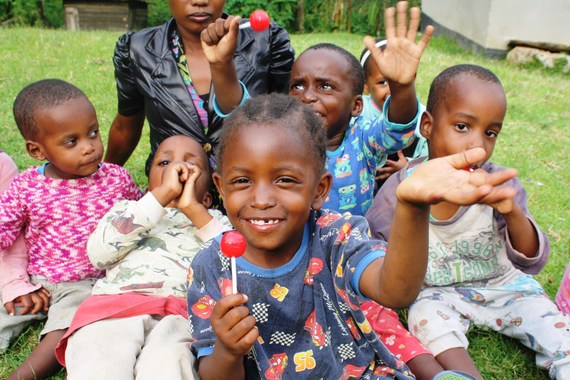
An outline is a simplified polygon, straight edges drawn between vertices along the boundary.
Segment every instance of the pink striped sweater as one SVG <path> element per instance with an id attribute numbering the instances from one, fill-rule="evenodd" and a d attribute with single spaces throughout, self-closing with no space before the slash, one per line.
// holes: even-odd
<path id="1" fill-rule="evenodd" d="M 102 163 L 100 168 L 91 176 L 73 180 L 50 179 L 39 173 L 36 167 L 29 168 L 15 178 L 8 189 L 0 195 L 0 251 L 6 249 L 12 245 L 21 230 L 24 229 L 29 258 L 27 271 L 29 275 L 44 278 L 53 283 L 70 282 L 88 278 L 101 278 L 105 272 L 92 267 L 86 252 L 88 238 L 104 214 L 118 201 L 124 199 L 136 200 L 140 198 L 141 192 L 133 181 L 129 173 L 121 167 L 113 164 Z"/>

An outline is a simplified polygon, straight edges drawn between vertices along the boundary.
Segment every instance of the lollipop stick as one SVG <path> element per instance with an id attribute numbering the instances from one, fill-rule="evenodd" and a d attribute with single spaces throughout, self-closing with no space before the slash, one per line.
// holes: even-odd
<path id="1" fill-rule="evenodd" d="M 239 25 L 239 29 L 243 29 L 252 27 L 251 26 L 251 23 L 248 21 L 244 23 Z"/>
<path id="2" fill-rule="evenodd" d="M 237 274 L 236 261 L 235 257 L 231 257 L 231 262 L 232 282 L 232 294 L 236 294 L 238 293 L 237 288 Z"/>

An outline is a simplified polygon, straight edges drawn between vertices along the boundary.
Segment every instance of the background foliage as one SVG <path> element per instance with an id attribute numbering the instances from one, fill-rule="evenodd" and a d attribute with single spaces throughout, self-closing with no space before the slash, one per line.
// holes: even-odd
<path id="1" fill-rule="evenodd" d="M 343 31 L 361 34 L 379 35 L 383 27 L 382 17 L 384 8 L 395 5 L 396 0 L 272 0 L 227 0 L 225 9 L 227 13 L 247 17 L 254 9 L 264 9 L 269 13 L 272 19 L 291 32 L 328 32 Z M 38 26 L 54 28 L 64 27 L 64 19 L 63 0 L 0 0 L 0 26 Z M 148 26 L 161 24 L 170 18 L 170 13 L 167 0 L 145 0 L 148 4 Z M 421 0 L 409 0 L 410 6 L 421 6 Z"/>

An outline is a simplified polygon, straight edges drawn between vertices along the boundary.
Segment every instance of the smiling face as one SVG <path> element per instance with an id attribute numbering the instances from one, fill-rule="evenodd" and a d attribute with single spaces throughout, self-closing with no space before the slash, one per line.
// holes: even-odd
<path id="1" fill-rule="evenodd" d="M 329 142 L 329 150 L 331 145 L 336 146 L 340 145 L 350 121 L 353 116 L 358 116 L 362 109 L 362 99 L 360 95 L 354 95 L 351 68 L 345 57 L 333 50 L 322 48 L 321 49 L 307 50 L 296 60 L 292 68 L 289 91 L 289 95 L 293 96 L 313 108 L 316 114 L 323 118 Z"/>
<path id="2" fill-rule="evenodd" d="M 46 176 L 51 178 L 68 179 L 75 179 L 91 175 L 97 170 L 103 154 L 103 145 L 99 133 L 99 127 L 95 110 L 89 100 L 85 97 L 81 96 L 66 101 L 56 106 L 37 110 L 34 118 L 37 126 L 38 131 L 32 139 L 26 141 L 27 150 L 32 157 L 41 160 L 48 160 L 50 164 L 46 168 Z"/>
<path id="3" fill-rule="evenodd" d="M 205 29 L 210 23 L 221 17 L 225 4 L 226 0 L 168 0 L 169 7 L 172 15 L 176 22 L 178 27 L 191 34 L 199 35 L 201 31 Z"/>
<path id="4" fill-rule="evenodd" d="M 162 176 L 165 169 L 173 162 L 188 162 L 194 164 L 200 169 L 201 173 L 197 180 L 196 189 L 196 198 L 206 207 L 210 207 L 212 200 L 209 192 L 210 182 L 210 172 L 208 166 L 208 159 L 201 145 L 193 139 L 187 136 L 177 135 L 165 139 L 159 146 L 154 156 L 150 167 L 149 178 L 149 191 L 157 187 L 162 183 Z M 177 199 L 167 206 L 170 207 L 176 207 Z"/>
<path id="5" fill-rule="evenodd" d="M 330 188 L 331 177 L 328 173 L 322 174 L 316 167 L 314 156 L 308 148 L 307 140 L 312 137 L 307 133 L 303 133 L 297 128 L 285 128 L 279 125 L 267 125 L 251 124 L 232 135 L 220 158 L 223 162 L 220 173 L 214 173 L 214 181 L 220 192 L 229 218 L 234 227 L 245 236 L 247 243 L 245 258 L 256 265 L 268 268 L 275 268 L 288 262 L 294 255 L 301 244 L 304 226 L 307 221 L 311 208 L 317 210 L 321 208 Z"/>
<path id="6" fill-rule="evenodd" d="M 506 111 L 506 99 L 504 91 L 500 84 L 482 80 L 472 75 L 464 74 L 452 79 L 445 90 L 445 99 L 439 103 L 432 115 L 426 112 L 422 117 L 421 133 L 428 141 L 430 159 L 458 153 L 476 147 L 482 147 L 487 153 L 485 159 L 477 163 L 476 167 L 481 167 L 492 155 L 497 138 L 501 130 Z"/>

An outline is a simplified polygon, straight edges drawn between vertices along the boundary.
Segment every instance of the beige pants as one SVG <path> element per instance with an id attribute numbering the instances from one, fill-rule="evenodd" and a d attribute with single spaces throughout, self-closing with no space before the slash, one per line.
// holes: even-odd
<path id="1" fill-rule="evenodd" d="M 160 379 L 179 380 L 195 379 L 199 378 L 195 369 L 195 359 L 189 349 L 191 337 L 187 320 L 181 316 L 170 315 L 165 317 L 143 315 L 128 318 L 110 319 L 99 321 L 83 327 L 70 336 L 65 354 L 68 380 L 108 379 L 121 380 L 133 379 L 142 380 L 146 379 L 153 380 Z"/>

